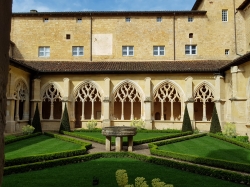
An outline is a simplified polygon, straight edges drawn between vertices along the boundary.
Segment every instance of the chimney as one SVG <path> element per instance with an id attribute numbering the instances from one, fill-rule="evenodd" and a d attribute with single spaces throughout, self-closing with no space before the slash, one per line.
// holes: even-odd
<path id="1" fill-rule="evenodd" d="M 39 11 L 35 10 L 30 10 L 30 13 L 37 13 Z"/>

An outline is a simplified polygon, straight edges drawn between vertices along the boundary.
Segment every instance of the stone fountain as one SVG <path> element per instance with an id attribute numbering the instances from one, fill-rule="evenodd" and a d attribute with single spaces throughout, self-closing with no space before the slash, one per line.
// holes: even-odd
<path id="1" fill-rule="evenodd" d="M 105 137 L 106 135 L 106 141 L 105 146 L 106 144 L 106 149 L 107 151 L 111 151 L 111 137 L 114 136 L 115 138 L 115 142 L 116 152 L 120 152 L 122 149 L 123 141 L 123 137 L 128 137 L 128 151 L 131 152 L 133 151 L 133 136 L 135 136 L 137 132 L 137 128 L 133 127 L 123 126 L 114 126 L 112 127 L 105 127 L 102 129 L 102 133 Z"/>

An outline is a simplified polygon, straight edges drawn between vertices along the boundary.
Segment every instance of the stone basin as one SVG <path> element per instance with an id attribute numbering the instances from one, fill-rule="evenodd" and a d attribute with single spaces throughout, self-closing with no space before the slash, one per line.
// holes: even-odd
<path id="1" fill-rule="evenodd" d="M 123 142 L 123 137 L 127 136 L 128 138 L 128 151 L 132 152 L 133 150 L 133 136 L 136 135 L 137 131 L 137 128 L 133 127 L 123 126 L 115 126 L 111 127 L 104 127 L 102 130 L 102 135 L 106 136 L 106 144 L 105 142 L 106 149 L 107 151 L 111 151 L 111 137 L 113 136 L 115 137 L 116 151 L 116 152 L 120 152 L 122 150 Z"/>
<path id="2" fill-rule="evenodd" d="M 113 127 L 104 127 L 102 130 L 102 134 L 105 136 L 111 136 L 120 137 L 129 136 L 133 136 L 137 134 L 137 128 L 135 127 L 119 126 L 115 126 Z"/>

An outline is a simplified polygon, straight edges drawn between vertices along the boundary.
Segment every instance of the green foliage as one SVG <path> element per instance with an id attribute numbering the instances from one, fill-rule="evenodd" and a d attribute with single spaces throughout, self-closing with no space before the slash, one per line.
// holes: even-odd
<path id="1" fill-rule="evenodd" d="M 119 187 L 123 187 L 128 184 L 128 174 L 127 176 L 126 170 L 120 169 L 116 171 L 116 180 Z"/>
<path id="2" fill-rule="evenodd" d="M 34 133 L 42 132 L 42 129 L 41 124 L 39 111 L 38 106 L 38 102 L 36 105 L 36 108 L 32 123 L 32 126 L 35 128 L 33 132 Z"/>
<path id="3" fill-rule="evenodd" d="M 35 133 L 27 135 L 19 136 L 8 139 L 5 140 L 5 145 L 16 142 L 22 140 L 30 138 L 41 135 L 43 133 L 39 132 L 41 133 Z"/>
<path id="4" fill-rule="evenodd" d="M 236 140 L 240 142 L 248 143 L 249 141 L 248 142 L 249 137 L 247 136 L 236 136 Z"/>
<path id="5" fill-rule="evenodd" d="M 207 165 L 209 166 L 222 168 L 232 170 L 243 172 L 250 173 L 250 164 L 239 163 L 235 162 L 217 159 L 198 156 L 186 154 L 179 153 L 171 151 L 161 150 L 158 149 L 158 146 L 174 143 L 187 140 L 201 137 L 207 135 L 205 134 L 198 134 L 189 136 L 185 137 L 182 137 L 174 139 L 159 142 L 155 143 L 149 143 L 150 153 L 153 155 L 181 160 L 190 162 L 198 164 Z M 219 136 L 214 134 L 209 134 L 213 136 Z"/>
<path id="6" fill-rule="evenodd" d="M 135 117 L 135 119 L 131 121 L 130 126 L 138 128 L 136 129 L 139 130 L 146 128 L 145 127 L 145 123 L 142 119 L 138 119 L 138 121 Z"/>
<path id="7" fill-rule="evenodd" d="M 232 138 L 237 136 L 236 131 L 236 127 L 234 123 L 229 123 L 229 122 L 225 124 L 223 130 L 223 135 L 227 137 Z"/>
<path id="8" fill-rule="evenodd" d="M 22 127 L 22 133 L 25 135 L 32 134 L 35 128 L 33 126 L 29 125 L 26 125 Z"/>
<path id="9" fill-rule="evenodd" d="M 185 109 L 184 116 L 182 126 L 182 132 L 193 131 L 191 122 L 188 111 L 187 106 L 186 104 Z"/>
<path id="10" fill-rule="evenodd" d="M 70 125 L 68 113 L 67 107 L 65 102 L 65 106 L 63 115 L 60 126 L 59 132 L 64 131 L 70 131 Z"/>
<path id="11" fill-rule="evenodd" d="M 152 187 L 174 187 L 174 185 L 170 184 L 166 184 L 163 182 L 159 180 L 161 179 L 157 178 L 155 179 L 153 179 L 152 182 Z"/>
<path id="12" fill-rule="evenodd" d="M 95 120 L 90 120 L 92 121 L 88 121 L 86 125 L 88 130 L 94 130 L 95 129 L 97 125 L 97 121 Z"/>
<path id="13" fill-rule="evenodd" d="M 210 129 L 210 133 L 217 133 L 221 132 L 221 128 L 218 115 L 217 110 L 215 104 L 214 106 L 212 116 L 211 124 Z"/>

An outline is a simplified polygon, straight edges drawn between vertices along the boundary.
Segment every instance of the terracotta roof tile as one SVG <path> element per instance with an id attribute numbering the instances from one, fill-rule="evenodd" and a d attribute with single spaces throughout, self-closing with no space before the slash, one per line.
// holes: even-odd
<path id="1" fill-rule="evenodd" d="M 178 73 L 179 72 L 216 72 L 220 70 L 220 68 L 224 67 L 232 61 L 222 60 L 205 60 L 183 61 L 148 61 L 120 62 L 122 61 L 116 62 L 111 61 L 97 62 L 87 62 L 65 61 L 20 61 L 12 59 L 12 62 L 19 64 L 31 69 L 31 70 L 35 70 L 39 72 L 50 73 L 54 72 L 61 73 L 65 72 L 70 73 L 75 73 L 79 72 L 86 73 L 139 73 L 174 72 Z"/>

